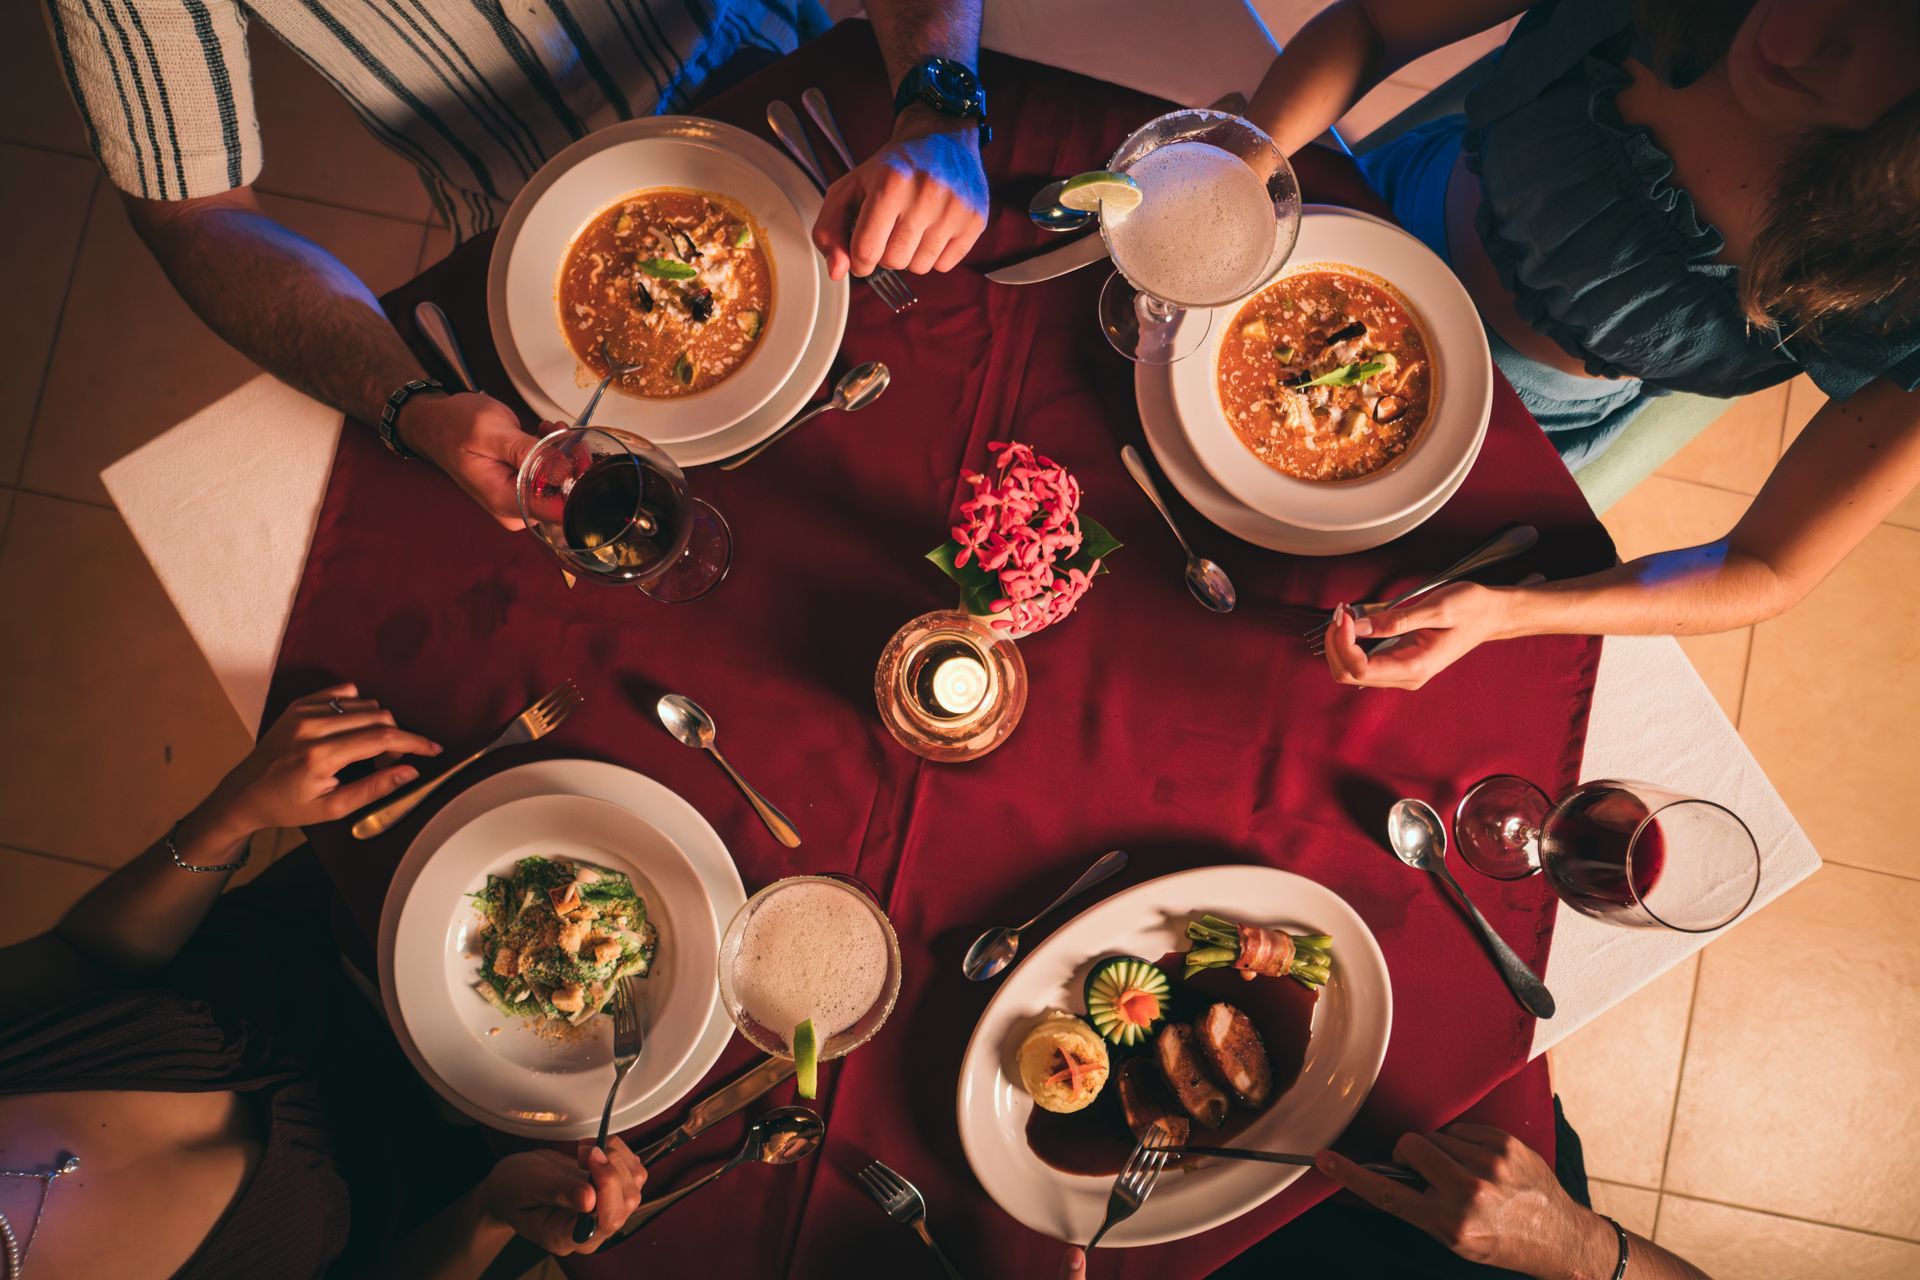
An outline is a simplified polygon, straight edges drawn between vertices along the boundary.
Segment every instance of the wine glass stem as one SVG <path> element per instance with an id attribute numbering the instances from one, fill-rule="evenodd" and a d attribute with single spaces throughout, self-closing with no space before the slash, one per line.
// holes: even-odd
<path id="1" fill-rule="evenodd" d="M 1143 319 L 1154 325 L 1166 325 L 1172 323 L 1180 313 L 1181 309 L 1160 299 L 1147 291 L 1142 290 L 1138 294 L 1139 309 Z"/>

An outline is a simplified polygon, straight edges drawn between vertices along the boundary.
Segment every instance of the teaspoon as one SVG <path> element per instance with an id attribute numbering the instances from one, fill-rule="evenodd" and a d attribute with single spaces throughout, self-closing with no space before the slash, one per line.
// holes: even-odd
<path id="1" fill-rule="evenodd" d="M 1447 887 L 1481 933 L 1507 985 L 1521 1005 L 1542 1020 L 1553 1017 L 1556 1005 L 1548 989 L 1473 905 L 1445 865 L 1446 829 L 1438 814 L 1428 804 L 1416 799 L 1403 799 L 1394 803 L 1388 814 L 1388 838 L 1395 854 L 1408 865 L 1431 872 Z"/>
<path id="2" fill-rule="evenodd" d="M 739 1151 L 723 1165 L 684 1187 L 642 1204 L 628 1219 L 615 1239 L 624 1238 L 677 1203 L 743 1163 L 756 1162 L 772 1165 L 790 1165 L 812 1154 L 823 1143 L 825 1126 L 821 1117 L 810 1109 L 790 1106 L 776 1109 L 759 1118 L 750 1128 Z"/>
<path id="3" fill-rule="evenodd" d="M 1122 461 L 1129 473 L 1167 523 L 1187 558 L 1184 573 L 1185 582 L 1196 599 L 1206 607 L 1218 613 L 1232 612 L 1237 600 L 1237 594 L 1229 577 L 1219 565 L 1194 553 L 1162 498 L 1138 450 L 1128 444 L 1121 451 Z"/>
<path id="4" fill-rule="evenodd" d="M 715 745 L 717 727 L 711 716 L 697 704 L 682 694 L 666 694 L 656 703 L 656 713 L 664 727 L 684 744 L 707 752 L 718 762 L 741 790 L 770 831 L 784 845 L 791 848 L 800 846 L 801 838 L 790 820 L 741 776 L 721 754 Z"/>
<path id="5" fill-rule="evenodd" d="M 414 312 L 416 326 L 456 375 L 463 390 L 471 392 L 478 390 L 477 384 L 466 361 L 449 318 L 438 304 L 429 300 L 417 304 Z"/>
<path id="6" fill-rule="evenodd" d="M 817 416 L 830 410 L 856 412 L 870 405 L 884 393 L 890 384 L 890 369 L 882 362 L 865 362 L 851 369 L 838 380 L 829 399 L 802 412 L 761 442 L 719 463 L 720 470 L 731 471 L 754 459 L 792 431 Z"/>
<path id="7" fill-rule="evenodd" d="M 1017 954 L 1022 932 L 1033 927 L 1069 900 L 1124 868 L 1129 860 L 1125 851 L 1115 850 L 1106 854 L 1090 867 L 1063 893 L 1033 918 L 1016 927 L 997 927 L 982 933 L 970 947 L 963 961 L 963 972 L 969 980 L 982 981 L 995 977 L 1009 966 Z"/>

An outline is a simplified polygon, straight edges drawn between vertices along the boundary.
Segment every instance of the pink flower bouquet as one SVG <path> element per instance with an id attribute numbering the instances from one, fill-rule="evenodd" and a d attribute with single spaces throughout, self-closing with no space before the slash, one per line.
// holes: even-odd
<path id="1" fill-rule="evenodd" d="M 959 505 L 961 523 L 952 529 L 952 538 L 927 556 L 962 587 L 962 607 L 1015 638 L 1036 632 L 1069 616 L 1104 561 L 1120 544 L 1098 523 L 1080 513 L 1081 486 L 1064 468 L 1020 442 L 991 442 L 991 475 L 962 471 L 962 479 L 974 489 L 973 497 Z"/>

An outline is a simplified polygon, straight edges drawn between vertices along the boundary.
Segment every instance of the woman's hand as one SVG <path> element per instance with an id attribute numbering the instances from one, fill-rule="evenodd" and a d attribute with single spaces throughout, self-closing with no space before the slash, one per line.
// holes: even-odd
<path id="1" fill-rule="evenodd" d="M 620 1138 L 611 1137 L 603 1150 L 583 1141 L 574 1160 L 548 1148 L 509 1155 L 497 1163 L 481 1186 L 481 1210 L 553 1254 L 592 1253 L 610 1240 L 640 1204 L 647 1171 Z M 575 1244 L 572 1231 L 578 1214 L 593 1212 L 597 1231 L 586 1244 Z"/>
<path id="2" fill-rule="evenodd" d="M 220 831 L 244 836 L 263 829 L 309 825 L 338 819 L 382 798 L 419 776 L 414 766 L 394 763 L 400 755 L 437 756 L 443 750 L 437 743 L 396 727 L 393 715 L 373 699 L 359 697 L 356 684 L 347 683 L 320 690 L 291 704 L 261 737 L 247 757 L 228 774 L 201 808 Z M 335 776 L 349 765 L 377 758 L 383 766 L 367 776 L 345 785 Z"/>
<path id="3" fill-rule="evenodd" d="M 1618 1242 L 1611 1225 L 1567 1196 L 1544 1159 L 1515 1137 L 1491 1127 L 1457 1123 L 1438 1133 L 1404 1135 L 1393 1150 L 1395 1160 L 1416 1170 L 1430 1185 L 1422 1191 L 1388 1180 L 1329 1150 L 1318 1153 L 1316 1168 L 1375 1207 L 1413 1224 L 1466 1260 L 1540 1277 L 1609 1276 L 1616 1265 Z"/>
<path id="4" fill-rule="evenodd" d="M 1462 581 L 1442 587 L 1403 606 L 1358 617 L 1348 605 L 1339 605 L 1326 636 L 1325 660 L 1336 682 L 1352 685 L 1415 690 L 1480 643 L 1510 635 L 1512 593 Z M 1361 638 L 1407 637 L 1382 654 L 1368 655 L 1359 644 Z"/>

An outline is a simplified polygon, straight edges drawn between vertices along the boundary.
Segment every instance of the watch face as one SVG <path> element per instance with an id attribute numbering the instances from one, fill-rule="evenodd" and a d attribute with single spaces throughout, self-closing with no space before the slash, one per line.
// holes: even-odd
<path id="1" fill-rule="evenodd" d="M 940 58 L 931 58 L 925 65 L 926 84 L 949 110 L 960 111 L 975 107 L 979 88 L 979 81 L 966 66 L 956 61 Z"/>

